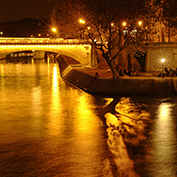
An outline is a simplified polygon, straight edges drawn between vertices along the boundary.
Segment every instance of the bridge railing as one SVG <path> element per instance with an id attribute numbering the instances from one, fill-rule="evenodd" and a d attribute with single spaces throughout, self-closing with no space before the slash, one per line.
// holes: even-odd
<path id="1" fill-rule="evenodd" d="M 71 39 L 55 38 L 14 38 L 4 37 L 0 37 L 0 44 L 8 44 L 6 43 L 10 44 L 13 43 L 11 44 L 16 43 L 43 43 L 41 44 L 48 43 L 56 43 L 54 44 L 59 43 L 59 44 L 62 43 L 66 43 L 73 44 L 73 43 L 77 44 L 81 44 L 88 43 L 86 44 L 90 43 L 86 40 L 78 39 Z"/>

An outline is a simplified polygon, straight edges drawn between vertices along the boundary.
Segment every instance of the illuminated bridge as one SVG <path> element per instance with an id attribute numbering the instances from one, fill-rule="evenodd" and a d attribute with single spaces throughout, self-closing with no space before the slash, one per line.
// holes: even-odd
<path id="1" fill-rule="evenodd" d="M 0 59 L 6 58 L 6 56 L 15 53 L 19 52 L 32 51 L 33 55 L 33 58 L 36 59 L 44 58 L 46 52 L 51 52 L 65 55 L 70 57 L 76 60 L 83 65 L 97 66 L 97 62 L 95 58 L 92 50 L 93 50 L 92 46 L 88 42 L 84 40 L 74 39 L 66 39 L 58 38 L 54 39 L 46 38 L 2 38 L 1 36 L 0 41 Z"/>

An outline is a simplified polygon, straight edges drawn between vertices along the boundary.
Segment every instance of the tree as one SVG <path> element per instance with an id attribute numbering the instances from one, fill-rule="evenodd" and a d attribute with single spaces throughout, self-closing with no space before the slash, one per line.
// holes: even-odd
<path id="1" fill-rule="evenodd" d="M 80 27 L 79 22 L 78 20 L 84 16 L 86 16 L 83 12 L 83 5 L 81 0 L 66 0 L 68 1 L 59 0 L 58 3 L 53 10 L 53 11 L 51 15 L 51 20 L 52 26 L 54 26 L 58 28 L 59 36 L 63 38 L 78 38 L 79 36 Z"/>
<path id="2" fill-rule="evenodd" d="M 101 120 L 105 126 L 107 134 L 107 146 L 110 153 L 107 158 L 109 162 L 106 169 L 108 174 L 114 174 L 110 176 L 128 176 L 135 177 L 140 176 L 135 171 L 135 163 L 137 169 L 137 166 L 142 166 L 141 162 L 137 161 L 137 157 L 142 159 L 144 155 L 143 151 L 145 150 L 143 141 L 145 141 L 148 137 L 150 129 L 148 127 L 152 124 L 152 120 L 150 119 L 150 115 L 148 112 L 148 108 L 146 104 L 140 104 L 136 101 L 131 100 L 128 98 L 123 98 L 119 97 L 113 98 L 103 98 L 99 97 L 96 101 L 104 105 L 99 104 L 98 114 Z M 132 152 L 136 149 L 139 155 L 132 156 Z M 115 168 L 110 168 L 112 166 Z"/>
<path id="3" fill-rule="evenodd" d="M 162 1 L 160 5 L 162 8 L 163 9 L 162 14 L 163 21 L 165 26 L 166 26 L 167 30 L 168 38 L 168 42 L 171 42 L 171 37 L 176 35 L 177 33 L 177 17 L 176 13 L 177 5 L 177 1 L 173 0 L 165 0 L 163 1 Z"/>
<path id="4" fill-rule="evenodd" d="M 105 59 L 110 67 L 114 78 L 118 78 L 119 76 L 117 69 L 118 68 L 117 64 L 119 59 L 123 61 L 123 51 L 129 52 L 134 54 L 137 50 L 142 50 L 149 39 L 148 36 L 148 31 L 150 31 L 150 28 L 146 28 L 144 25 L 145 22 L 147 22 L 147 12 L 145 7 L 147 7 L 146 2 L 137 0 L 133 1 L 126 0 L 122 1 L 111 0 L 97 1 L 92 1 L 88 1 L 89 9 L 93 9 L 92 10 L 87 19 L 92 25 L 93 31 L 90 30 L 89 37 L 91 40 L 93 45 L 98 49 L 102 51 L 102 55 Z"/>
<path id="5" fill-rule="evenodd" d="M 157 31 L 156 36 L 154 35 L 157 39 L 154 41 L 163 42 L 171 42 L 171 38 L 177 34 L 177 16 L 175 10 L 176 12 L 177 5 L 177 1 L 173 0 L 151 0 L 150 5 L 150 11 L 153 12 L 151 17 L 154 17 L 150 20 L 154 22 L 154 29 Z"/>
<path id="6" fill-rule="evenodd" d="M 102 55 L 108 64 L 112 72 L 114 79 L 119 77 L 118 69 L 119 65 L 119 61 L 123 60 L 123 51 L 129 52 L 134 54 L 137 50 L 144 50 L 146 44 L 149 39 L 148 30 L 149 32 L 151 27 L 147 28 L 143 25 L 147 22 L 147 6 L 145 1 L 139 0 L 129 1 L 131 0 L 116 1 L 118 0 L 102 0 L 98 1 L 92 0 L 85 0 L 81 1 L 69 0 L 63 4 L 59 3 L 59 5 L 55 10 L 55 18 L 59 25 L 60 31 L 66 31 L 66 24 L 68 27 L 68 29 L 76 34 L 81 30 L 78 22 L 79 18 L 83 18 L 85 22 L 85 28 L 82 29 L 83 34 L 88 38 L 89 38 L 91 43 L 94 47 L 102 52 Z M 62 26 L 63 24 L 64 30 L 60 30 L 63 29 Z"/>

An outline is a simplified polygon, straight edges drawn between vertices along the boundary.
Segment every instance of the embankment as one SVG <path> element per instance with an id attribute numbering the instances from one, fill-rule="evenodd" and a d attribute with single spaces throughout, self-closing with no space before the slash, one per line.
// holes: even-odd
<path id="1" fill-rule="evenodd" d="M 112 94 L 119 95 L 154 95 L 159 96 L 176 95 L 177 93 L 177 77 L 166 78 L 152 77 L 122 77 L 118 79 L 109 78 L 103 77 L 95 77 L 93 74 L 87 73 L 87 69 L 83 69 L 82 67 L 72 67 L 67 61 L 67 56 L 61 55 L 57 57 L 57 61 L 59 65 L 61 75 L 63 79 L 70 83 L 91 94 L 99 94 L 108 95 Z M 101 70 L 97 69 L 98 73 L 102 71 Z"/>

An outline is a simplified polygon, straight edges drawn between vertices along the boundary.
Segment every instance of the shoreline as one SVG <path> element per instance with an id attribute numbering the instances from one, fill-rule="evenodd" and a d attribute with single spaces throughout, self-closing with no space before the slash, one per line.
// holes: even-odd
<path id="1" fill-rule="evenodd" d="M 104 69 L 100 68 L 94 68 L 84 67 L 78 64 L 73 64 L 72 66 L 72 62 L 68 62 L 68 57 L 63 55 L 61 55 L 57 57 L 57 61 L 59 65 L 60 72 L 63 79 L 81 89 L 86 92 L 91 93 L 89 94 L 108 95 L 122 95 L 120 96 L 127 95 L 142 95 L 147 96 L 145 95 L 164 96 L 177 95 L 177 77 L 167 77 L 163 78 L 155 76 L 154 77 L 152 73 L 144 73 L 143 72 L 144 76 L 140 75 L 134 76 L 122 76 L 121 75 L 119 79 L 114 79 L 113 80 L 111 71 L 108 70 L 108 68 Z M 99 75 L 100 76 L 95 76 L 96 71 Z"/>

